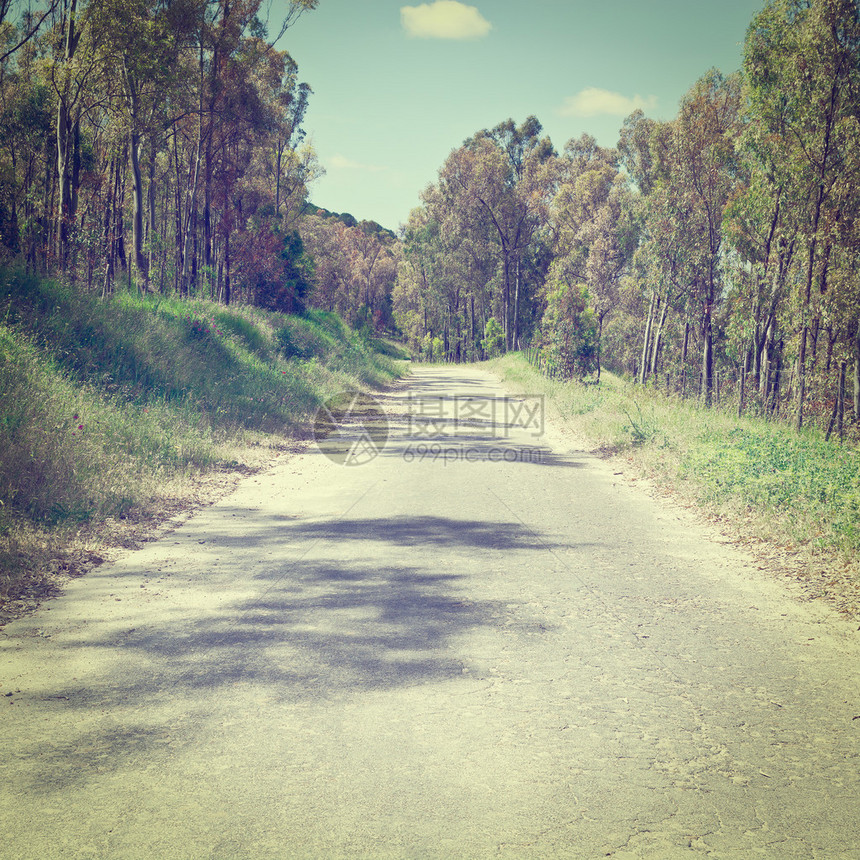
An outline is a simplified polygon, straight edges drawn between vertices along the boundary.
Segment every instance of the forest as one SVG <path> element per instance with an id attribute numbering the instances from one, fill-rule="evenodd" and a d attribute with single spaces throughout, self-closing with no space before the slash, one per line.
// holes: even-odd
<path id="1" fill-rule="evenodd" d="M 2 259 L 108 300 L 117 289 L 251 305 L 291 314 L 310 308 L 338 312 L 349 324 L 402 337 L 418 359 L 460 362 L 521 349 L 550 374 L 597 382 L 603 369 L 712 405 L 719 402 L 804 424 L 860 416 L 860 296 L 858 290 L 860 179 L 860 20 L 853 0 L 768 0 L 748 25 L 741 69 L 727 75 L 711 69 L 691 85 L 672 120 L 658 122 L 638 110 L 623 121 L 616 147 L 606 149 L 586 134 L 557 149 L 534 116 L 478 131 L 452 151 L 398 233 L 311 205 L 308 192 L 321 168 L 303 127 L 313 91 L 281 42 L 302 13 L 312 13 L 319 0 L 291 0 L 281 21 L 265 21 L 261 0 L 50 0 L 22 15 L 12 0 L 0 0 L 0 238 Z"/>
<path id="2" fill-rule="evenodd" d="M 707 406 L 721 398 L 768 415 L 782 414 L 800 428 L 806 420 L 839 417 L 851 406 L 846 376 L 853 373 L 853 415 L 860 416 L 860 310 L 857 276 L 860 132 L 860 33 L 856 3 L 844 0 L 772 0 L 753 18 L 747 31 L 742 69 L 728 76 L 711 69 L 688 89 L 673 120 L 660 123 L 637 111 L 624 121 L 616 148 L 604 148 L 588 135 L 569 141 L 559 154 L 534 117 L 480 131 L 451 153 L 407 225 L 394 300 L 396 317 L 414 348 L 437 349 L 453 360 L 524 348 L 553 373 L 595 380 L 604 366 L 639 381 L 698 398 Z"/>
<path id="3" fill-rule="evenodd" d="M 14 20 L 15 3 L 3 0 L 0 4 L 0 231 L 4 259 L 22 262 L 31 273 L 57 275 L 86 292 L 109 296 L 118 288 L 247 304 L 288 313 L 302 311 L 312 289 L 318 305 L 355 318 L 359 297 L 365 313 L 380 326 L 392 323 L 384 295 L 391 293 L 394 236 L 378 226 L 309 206 L 307 188 L 321 169 L 302 126 L 311 91 L 288 52 L 277 47 L 287 31 L 318 0 L 291 0 L 281 21 L 264 21 L 262 0 L 178 0 L 150 2 L 53 0 L 38 14 L 30 11 Z"/>

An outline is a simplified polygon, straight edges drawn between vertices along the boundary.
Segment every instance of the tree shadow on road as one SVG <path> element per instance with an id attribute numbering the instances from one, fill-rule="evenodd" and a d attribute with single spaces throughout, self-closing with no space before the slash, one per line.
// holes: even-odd
<path id="1" fill-rule="evenodd" d="M 218 552 L 224 554 L 232 543 L 241 541 L 269 554 L 278 543 L 292 550 L 292 557 L 259 565 L 258 572 L 242 577 L 242 597 L 224 572 L 198 588 L 224 589 L 225 601 L 208 601 L 198 613 L 167 601 L 150 622 L 124 632 L 66 642 L 67 647 L 123 649 L 124 660 L 103 672 L 51 692 L 58 708 L 81 711 L 80 726 L 52 739 L 50 754 L 35 749 L 29 779 L 49 789 L 86 780 L 90 769 L 68 764 L 80 760 L 79 748 L 99 749 L 97 774 L 124 766 L 128 757 L 141 755 L 141 744 L 162 750 L 167 734 L 175 740 L 223 701 L 250 687 L 278 706 L 345 699 L 409 686 L 452 682 L 463 676 L 465 666 L 458 654 L 458 639 L 479 629 L 520 630 L 529 623 L 529 609 L 503 601 L 476 598 L 466 560 L 470 553 L 488 551 L 500 566 L 511 553 L 548 546 L 522 525 L 432 517 L 401 517 L 336 521 L 285 522 L 272 517 L 264 531 L 218 540 Z M 374 552 L 389 553 L 395 546 L 404 563 L 383 565 L 374 560 Z M 131 716 L 140 729 L 116 732 L 116 721 Z M 182 712 L 192 717 L 179 728 L 174 725 L 178 701 Z M 93 725 L 96 714 L 113 714 L 101 730 Z M 438 561 L 442 547 L 447 548 L 444 567 Z"/>

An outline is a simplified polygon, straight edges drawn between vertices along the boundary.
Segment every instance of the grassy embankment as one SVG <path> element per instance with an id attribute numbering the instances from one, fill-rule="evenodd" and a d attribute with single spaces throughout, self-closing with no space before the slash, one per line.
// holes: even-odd
<path id="1" fill-rule="evenodd" d="M 0 271 L 0 604 L 44 590 L 46 570 L 73 569 L 100 553 L 104 535 L 119 521 L 156 519 L 189 503 L 201 478 L 223 472 L 257 468 L 307 428 L 309 418 L 323 399 L 347 389 L 380 387 L 402 372 L 396 349 L 353 332 L 335 315 L 311 310 L 303 317 L 287 317 L 251 308 L 120 294 L 106 302 L 50 281 L 40 281 L 16 271 Z"/>
<path id="2" fill-rule="evenodd" d="M 832 596 L 840 606 L 860 610 L 860 454 L 854 446 L 824 439 L 822 431 L 813 428 L 798 435 L 790 426 L 749 415 L 738 418 L 735 410 L 705 409 L 695 403 L 632 385 L 607 373 L 599 386 L 546 379 L 518 353 L 494 361 L 493 368 L 509 384 L 534 393 L 545 393 L 567 426 L 588 445 L 623 458 L 631 466 L 673 490 L 683 501 L 703 507 L 741 538 L 773 545 L 796 567 L 800 565 L 813 593 Z"/>

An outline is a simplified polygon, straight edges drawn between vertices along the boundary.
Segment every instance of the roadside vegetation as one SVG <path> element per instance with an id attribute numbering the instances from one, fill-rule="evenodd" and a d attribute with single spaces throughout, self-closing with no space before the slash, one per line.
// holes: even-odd
<path id="1" fill-rule="evenodd" d="M 347 326 L 336 314 L 313 309 L 300 316 L 287 316 L 257 308 L 120 293 L 106 301 L 49 280 L 41 280 L 17 270 L 0 271 L 0 602 L 22 597 L 22 590 L 42 588 L 39 571 L 63 566 L 64 551 L 83 561 L 99 553 L 99 525 L 125 519 L 157 518 L 190 492 L 195 480 L 215 472 L 256 468 L 303 432 L 319 402 L 345 389 L 379 387 L 401 373 L 396 347 Z"/>
<path id="2" fill-rule="evenodd" d="M 694 399 L 683 399 L 656 388 L 639 386 L 605 371 L 598 385 L 545 377 L 520 354 L 510 353 L 490 364 L 509 386 L 532 393 L 543 393 L 569 430 L 588 447 L 622 462 L 671 492 L 682 502 L 696 504 L 721 520 L 734 536 L 754 544 L 764 541 L 814 578 L 816 594 L 830 593 L 842 607 L 860 610 L 860 457 L 855 445 L 825 440 L 822 430 L 808 427 L 799 433 L 783 423 L 748 414 L 738 417 L 736 405 L 706 408 Z"/>

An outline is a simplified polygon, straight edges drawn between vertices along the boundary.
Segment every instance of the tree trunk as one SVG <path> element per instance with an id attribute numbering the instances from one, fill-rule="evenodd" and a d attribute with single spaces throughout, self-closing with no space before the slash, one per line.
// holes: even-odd
<path id="1" fill-rule="evenodd" d="M 774 345 L 775 321 L 772 315 L 769 320 L 761 350 L 759 362 L 759 397 L 762 408 L 766 411 L 770 382 L 770 358 Z"/>
<path id="2" fill-rule="evenodd" d="M 782 372 L 782 343 L 780 343 L 780 348 L 776 354 L 776 359 L 773 377 L 770 407 L 767 411 L 770 415 L 779 415 L 779 401 Z"/>
<path id="3" fill-rule="evenodd" d="M 198 273 L 199 251 L 197 225 L 198 215 L 196 207 L 192 213 L 191 224 L 191 238 L 192 242 L 191 259 L 191 266 L 188 290 L 189 295 L 197 292 L 198 280 Z"/>
<path id="4" fill-rule="evenodd" d="M 55 234 L 55 256 L 61 273 L 66 271 L 68 260 L 69 228 L 69 215 L 71 204 L 69 168 L 69 147 L 70 125 L 68 115 L 68 110 L 65 97 L 61 95 L 59 99 L 56 134 L 57 138 L 57 168 L 58 190 L 57 224 Z"/>
<path id="5" fill-rule="evenodd" d="M 505 342 L 505 352 L 510 351 L 511 345 L 510 310 L 510 265 L 509 254 L 506 247 L 503 247 L 503 309 L 504 323 L 503 327 Z"/>
<path id="6" fill-rule="evenodd" d="M 470 297 L 471 322 L 470 331 L 470 346 L 469 351 L 470 357 L 474 354 L 475 350 L 476 337 L 475 320 L 475 306 L 474 293 Z"/>
<path id="7" fill-rule="evenodd" d="M 689 348 L 690 322 L 685 320 L 684 335 L 681 359 L 681 376 L 680 393 L 682 398 L 686 398 L 687 376 L 686 366 L 687 362 Z"/>
<path id="8" fill-rule="evenodd" d="M 599 383 L 601 374 L 601 351 L 602 331 L 605 312 L 598 315 L 598 330 L 596 348 L 596 382 Z"/>
<path id="9" fill-rule="evenodd" d="M 48 260 L 53 242 L 51 231 L 53 220 L 51 216 L 51 203 L 53 180 L 56 172 L 52 168 L 52 143 L 50 137 L 46 136 L 43 153 L 44 163 L 44 183 L 42 199 L 42 209 L 38 221 L 43 238 L 42 245 L 37 249 L 35 240 L 33 243 L 34 271 L 37 265 L 36 260 L 37 253 L 42 254 L 42 263 L 41 267 L 43 271 L 47 270 Z"/>
<path id="10" fill-rule="evenodd" d="M 204 238 L 203 249 L 203 261 L 208 275 L 211 269 L 214 253 L 215 232 L 212 225 L 212 202 L 214 127 L 216 114 L 222 83 L 220 77 L 222 69 L 222 45 L 221 41 L 226 33 L 231 12 L 231 2 L 224 2 L 221 12 L 219 31 L 215 38 L 210 67 L 208 112 L 208 127 L 206 137 L 204 180 L 203 221 Z M 201 110 L 200 121 L 202 134 L 203 118 L 202 104 L 203 96 L 203 55 L 201 46 L 200 62 L 201 72 Z"/>
<path id="11" fill-rule="evenodd" d="M 189 251 L 188 247 L 189 239 L 192 228 L 196 230 L 196 199 L 202 147 L 202 123 L 200 133 L 193 172 L 193 180 L 188 192 L 187 212 L 183 232 L 181 250 L 181 257 L 182 265 L 180 281 L 180 294 L 189 295 Z"/>
<path id="12" fill-rule="evenodd" d="M 657 365 L 661 343 L 662 333 L 667 316 L 668 310 L 668 301 L 664 301 L 656 333 L 653 338 L 653 345 L 650 362 L 650 371 L 653 375 L 657 373 Z"/>
<path id="13" fill-rule="evenodd" d="M 69 161 L 68 120 L 68 111 L 65 97 L 61 95 L 58 101 L 58 112 L 56 132 L 57 142 L 57 162 L 58 196 L 57 223 L 55 234 L 55 255 L 60 271 L 65 271 L 67 263 L 68 235 L 68 212 L 70 205 L 68 166 Z"/>
<path id="14" fill-rule="evenodd" d="M 174 218 L 174 289 L 181 294 L 182 287 L 183 257 L 183 218 L 181 190 L 182 186 L 180 157 L 179 153 L 178 134 L 174 129 L 174 165 L 175 169 Z"/>
<path id="15" fill-rule="evenodd" d="M 837 425 L 837 429 L 840 440 L 843 439 L 844 404 L 846 385 L 846 375 L 847 363 L 843 360 L 840 365 L 840 371 L 838 391 Z"/>
<path id="16" fill-rule="evenodd" d="M 796 415 L 795 426 L 797 431 L 801 431 L 803 424 L 806 381 L 805 369 L 808 333 L 808 325 L 804 322 L 801 330 L 799 351 L 797 362 L 797 383 L 796 406 Z"/>
<path id="17" fill-rule="evenodd" d="M 648 374 L 648 357 L 650 353 L 650 345 L 656 296 L 656 291 L 652 288 L 650 303 L 646 323 L 643 340 L 639 371 L 639 382 L 642 386 L 646 383 Z"/>
<path id="18" fill-rule="evenodd" d="M 860 422 L 860 320 L 858 320 L 857 328 L 855 333 L 854 344 L 854 415 L 855 422 Z"/>
<path id="19" fill-rule="evenodd" d="M 760 385 L 762 369 L 762 357 L 763 345 L 766 341 L 769 322 L 764 325 L 761 336 L 758 336 L 758 332 L 754 334 L 752 347 L 753 353 L 750 357 L 752 360 L 747 362 L 748 366 L 748 375 L 753 375 L 753 382 L 756 386 Z"/>
<path id="20" fill-rule="evenodd" d="M 78 245 L 77 238 L 79 234 L 76 228 L 79 197 L 81 161 L 80 134 L 80 119 L 77 115 L 72 126 L 72 141 L 71 174 L 70 178 L 68 223 L 70 228 L 69 240 L 70 244 L 70 277 L 73 282 L 76 277 Z"/>
<path id="21" fill-rule="evenodd" d="M 71 162 L 72 131 L 71 106 L 69 102 L 71 87 L 71 62 L 75 54 L 79 38 L 76 28 L 76 18 L 77 0 L 70 0 L 65 36 L 63 79 L 58 98 L 56 128 L 58 196 L 57 204 L 56 253 L 57 264 L 64 273 L 68 263 L 69 232 L 72 203 L 70 168 Z"/>
<path id="22" fill-rule="evenodd" d="M 113 213 L 113 231 L 115 246 L 115 258 L 123 272 L 128 272 L 130 268 L 126 255 L 124 216 L 125 185 L 127 169 L 128 147 L 127 142 L 123 147 L 121 154 L 115 161 L 116 172 L 115 176 L 116 180 Z"/>
<path id="23" fill-rule="evenodd" d="M 514 350 L 519 349 L 519 305 L 521 277 L 521 268 L 519 251 L 516 256 L 515 265 L 515 290 L 513 312 L 513 334 L 512 341 Z"/>
<path id="24" fill-rule="evenodd" d="M 821 211 L 825 194 L 823 181 L 819 186 L 813 218 L 807 263 L 807 271 L 801 313 L 803 322 L 797 368 L 797 389 L 796 428 L 799 432 L 803 427 L 804 409 L 804 404 L 806 393 L 806 362 L 807 344 L 809 333 L 808 316 L 811 304 L 811 290 L 815 265 L 818 233 Z M 824 158 L 826 162 L 830 126 L 828 125 Z"/>
<path id="25" fill-rule="evenodd" d="M 104 298 L 112 292 L 113 274 L 113 258 L 112 217 L 114 181 L 114 160 L 110 159 L 108 167 L 108 178 L 103 225 L 103 243 L 105 258 L 105 264 L 102 297 Z"/>
<path id="26" fill-rule="evenodd" d="M 817 355 L 820 332 L 820 317 L 816 315 L 813 319 L 809 337 L 810 337 L 811 350 L 810 363 L 810 372 L 814 372 L 817 360 Z"/>
<path id="27" fill-rule="evenodd" d="M 827 350 L 824 370 L 825 374 L 829 374 L 831 367 L 833 356 L 834 347 L 838 339 L 838 332 L 835 332 L 832 325 L 828 325 L 826 328 L 827 336 Z"/>
<path id="28" fill-rule="evenodd" d="M 144 206 L 142 174 L 140 164 L 140 153 L 142 145 L 142 139 L 138 130 L 134 129 L 131 133 L 130 145 L 133 188 L 133 213 L 132 230 L 135 264 L 144 281 L 139 286 L 142 293 L 147 293 L 149 286 L 149 271 L 148 260 L 143 251 L 143 218 Z"/>
<path id="29" fill-rule="evenodd" d="M 212 135 L 210 130 L 206 139 L 204 178 L 203 207 L 203 227 L 204 265 L 209 268 L 212 263 L 214 238 L 213 234 L 211 214 L 212 182 Z"/>
<path id="30" fill-rule="evenodd" d="M 154 265 L 155 256 L 156 236 L 158 232 L 156 228 L 156 193 L 155 186 L 156 164 L 156 145 L 154 140 L 149 151 L 148 174 L 148 185 L 147 192 L 148 214 L 145 238 L 148 244 L 147 265 L 148 280 L 149 279 Z"/>
<path id="31" fill-rule="evenodd" d="M 225 255 L 224 272 L 224 305 L 229 306 L 232 300 L 231 289 L 231 268 L 230 245 L 230 233 L 228 229 L 225 238 L 225 247 L 224 251 Z"/>
<path id="32" fill-rule="evenodd" d="M 277 149 L 276 160 L 275 191 L 275 214 L 278 218 L 280 214 L 281 175 L 282 163 L 284 148 L 282 141 L 279 138 L 276 145 Z"/>
<path id="33" fill-rule="evenodd" d="M 702 326 L 703 343 L 702 374 L 700 396 L 704 405 L 709 408 L 712 404 L 713 388 L 713 339 L 710 303 L 708 303 L 705 309 Z"/>

